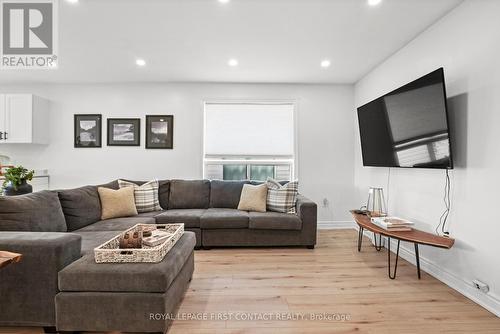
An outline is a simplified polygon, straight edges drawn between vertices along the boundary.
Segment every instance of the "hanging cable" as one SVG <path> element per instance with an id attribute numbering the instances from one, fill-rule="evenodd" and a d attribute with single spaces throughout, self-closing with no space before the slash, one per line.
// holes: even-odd
<path id="1" fill-rule="evenodd" d="M 389 214 L 389 209 L 390 191 L 390 183 L 391 171 L 391 167 L 388 168 L 387 185 L 387 192 L 386 209 L 388 216 Z"/>
<path id="2" fill-rule="evenodd" d="M 440 235 L 439 229 L 440 231 L 441 229 L 441 234 L 448 236 L 449 232 L 446 227 L 447 222 L 451 207 L 450 191 L 451 187 L 451 183 L 448 169 L 446 169 L 445 184 L 444 192 L 444 196 L 443 200 L 445 205 L 445 209 L 441 216 L 440 215 L 439 223 L 435 230 L 436 234 Z"/>

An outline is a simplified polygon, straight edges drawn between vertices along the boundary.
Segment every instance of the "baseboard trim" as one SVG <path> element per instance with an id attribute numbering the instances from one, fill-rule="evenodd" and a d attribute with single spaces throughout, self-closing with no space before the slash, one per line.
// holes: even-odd
<path id="1" fill-rule="evenodd" d="M 473 287 L 471 283 L 469 283 L 463 279 L 437 265 L 428 259 L 420 255 L 420 266 L 421 270 L 427 273 L 461 294 L 484 308 L 498 317 L 500 317 L 500 300 L 494 296 L 480 292 Z M 399 253 L 400 257 L 407 261 L 416 267 L 414 250 L 401 246 Z M 397 246 L 397 242 L 393 238 L 391 241 L 391 252 L 395 253 Z M 365 230 L 363 234 L 374 243 L 373 237 L 373 233 Z M 383 238 L 382 243 L 384 248 L 387 243 L 387 238 Z M 359 226 L 353 222 L 355 230 L 359 231 Z"/>
<path id="2" fill-rule="evenodd" d="M 492 313 L 498 317 L 500 317 L 500 300 L 494 296 L 480 292 L 473 287 L 472 284 L 437 265 L 428 259 L 420 256 L 420 266 L 422 270 L 442 282 Z M 416 265 L 415 260 L 415 253 L 411 249 L 401 246 L 399 256 L 412 264 L 412 265 Z M 391 252 L 395 252 L 397 246 L 397 242 L 391 239 Z"/>
<path id="3" fill-rule="evenodd" d="M 355 228 L 356 224 L 352 221 L 318 221 L 317 226 L 318 224 L 318 229 L 351 229 Z"/>

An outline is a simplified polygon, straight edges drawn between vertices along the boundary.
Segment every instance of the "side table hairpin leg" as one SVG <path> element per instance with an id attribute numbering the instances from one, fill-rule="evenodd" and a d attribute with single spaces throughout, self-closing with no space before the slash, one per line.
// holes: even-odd
<path id="1" fill-rule="evenodd" d="M 396 277 L 397 268 L 399 255 L 400 244 L 400 240 L 398 239 L 396 256 L 395 263 L 394 271 L 392 275 L 391 272 L 391 262 L 390 237 L 388 237 L 388 246 L 387 244 L 388 252 L 388 274 L 390 279 L 395 279 Z"/>
<path id="2" fill-rule="evenodd" d="M 362 251 L 361 250 L 362 240 L 364 228 L 360 226 L 359 225 L 358 240 L 358 252 Z"/>
<path id="3" fill-rule="evenodd" d="M 415 253 L 416 259 L 416 263 L 418 279 L 421 279 L 420 265 L 419 256 L 419 248 L 418 243 L 414 243 Z"/>
<path id="4" fill-rule="evenodd" d="M 359 228 L 358 235 L 358 252 L 361 252 L 361 245 L 363 242 L 363 230 L 365 229 L 360 226 Z"/>
<path id="5" fill-rule="evenodd" d="M 377 234 L 374 232 L 373 234 L 375 247 L 376 251 L 381 251 L 382 247 L 382 236 L 383 235 L 379 234 L 379 240 L 377 244 Z"/>
<path id="6" fill-rule="evenodd" d="M 374 237 L 374 245 L 376 250 L 379 251 L 382 249 L 382 236 L 383 235 L 379 234 L 378 243 L 377 240 L 377 235 L 374 231 L 373 235 Z M 358 252 L 360 252 L 361 251 L 362 241 L 364 230 L 364 228 L 360 226 L 359 228 L 358 235 Z"/>

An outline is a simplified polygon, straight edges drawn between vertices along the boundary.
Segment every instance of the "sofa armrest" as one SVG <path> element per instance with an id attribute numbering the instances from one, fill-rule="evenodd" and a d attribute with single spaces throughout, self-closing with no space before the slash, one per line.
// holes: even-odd
<path id="1" fill-rule="evenodd" d="M 297 198 L 296 207 L 297 214 L 300 218 L 302 222 L 302 227 L 303 241 L 305 245 L 309 246 L 313 246 L 316 244 L 317 224 L 317 204 L 304 196 L 299 194 Z"/>
<path id="2" fill-rule="evenodd" d="M 58 291 L 58 272 L 66 266 L 81 257 L 81 236 L 69 233 L 49 232 L 0 232 L 0 250 L 22 253 L 22 260 L 18 263 L 12 264 L 0 270 L 0 310 L 0 326 L 55 326 L 55 307 L 54 298 Z"/>

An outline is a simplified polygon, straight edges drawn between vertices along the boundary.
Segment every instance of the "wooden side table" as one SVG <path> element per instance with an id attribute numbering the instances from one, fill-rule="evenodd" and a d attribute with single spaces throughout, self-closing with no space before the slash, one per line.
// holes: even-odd
<path id="1" fill-rule="evenodd" d="M 439 236 L 434 234 L 414 229 L 411 231 L 388 231 L 372 223 L 370 218 L 368 216 L 351 211 L 352 216 L 359 227 L 358 242 L 358 252 L 360 252 L 361 248 L 363 233 L 365 229 L 374 233 L 376 251 L 379 251 L 382 247 L 381 242 L 382 236 L 388 237 L 388 274 L 391 279 L 395 280 L 399 255 L 400 241 L 405 241 L 414 243 L 416 262 L 418 279 L 421 278 L 420 270 L 419 249 L 419 244 L 431 246 L 440 248 L 449 249 L 453 246 L 455 240 L 451 238 Z M 391 261 L 390 240 L 392 237 L 398 241 L 396 255 L 394 271 L 391 274 Z M 379 234 L 379 243 L 377 244 L 376 234 Z"/>
<path id="2" fill-rule="evenodd" d="M 3 268 L 12 263 L 16 263 L 20 261 L 22 257 L 22 255 L 21 254 L 5 251 L 0 251 L 0 269 Z"/>

